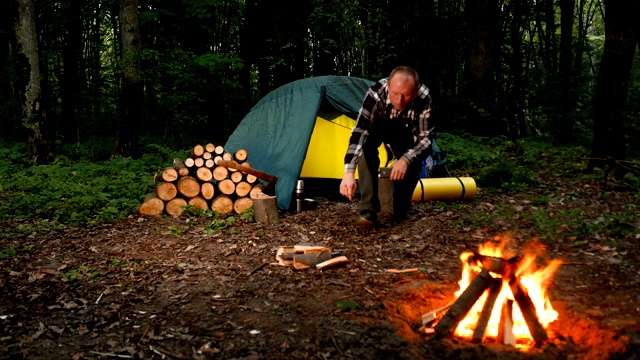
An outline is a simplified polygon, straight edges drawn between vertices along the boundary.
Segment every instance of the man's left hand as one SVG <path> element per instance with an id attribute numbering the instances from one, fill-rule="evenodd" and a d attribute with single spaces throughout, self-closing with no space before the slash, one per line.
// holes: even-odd
<path id="1" fill-rule="evenodd" d="M 406 160 L 405 160 L 401 158 L 393 163 L 390 176 L 390 180 L 394 181 L 403 179 L 405 175 L 409 165 Z"/>

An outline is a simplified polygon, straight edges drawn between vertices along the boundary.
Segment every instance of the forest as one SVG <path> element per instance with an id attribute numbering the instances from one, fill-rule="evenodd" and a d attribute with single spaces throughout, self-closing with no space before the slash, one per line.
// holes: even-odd
<path id="1" fill-rule="evenodd" d="M 519 359 L 624 359 L 640 357 L 638 290 L 640 283 L 640 142 L 640 0 L 407 0 L 402 2 L 345 0 L 269 1 L 195 0 L 8 0 L 0 16 L 0 131 L 0 358 L 279 359 L 337 358 L 380 359 L 464 358 Z M 255 221 L 253 209 L 228 215 L 185 205 L 178 216 L 146 216 L 138 213 L 145 194 L 156 190 L 154 177 L 177 158 L 188 159 L 196 144 L 224 144 L 248 112 L 267 94 L 296 80 L 328 75 L 357 77 L 377 82 L 401 64 L 416 69 L 434 100 L 429 126 L 435 128 L 452 176 L 474 178 L 478 189 L 473 200 L 415 202 L 416 217 L 397 226 L 382 214 L 379 226 L 367 230 L 353 225 L 358 204 L 339 197 L 316 197 L 317 209 L 299 212 L 279 211 L 280 220 L 268 225 Z M 543 330 L 544 345 L 521 339 L 515 347 L 492 338 L 473 343 L 456 336 L 443 339 L 426 335 L 423 314 L 451 306 L 461 272 L 460 253 L 485 243 L 508 243 L 515 254 L 535 249 L 539 266 L 560 258 L 564 263 L 546 284 L 559 318 Z M 317 245 L 349 260 L 346 265 L 332 269 L 297 270 L 275 262 L 276 249 L 291 245 Z"/>

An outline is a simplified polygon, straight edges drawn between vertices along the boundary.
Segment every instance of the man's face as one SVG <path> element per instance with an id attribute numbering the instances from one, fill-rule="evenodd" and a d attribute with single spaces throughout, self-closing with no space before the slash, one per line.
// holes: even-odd
<path id="1" fill-rule="evenodd" d="M 396 74 L 393 78 L 389 79 L 388 86 L 389 90 L 389 94 L 391 103 L 395 109 L 399 110 L 403 110 L 412 100 L 416 93 L 415 85 L 412 78 Z"/>

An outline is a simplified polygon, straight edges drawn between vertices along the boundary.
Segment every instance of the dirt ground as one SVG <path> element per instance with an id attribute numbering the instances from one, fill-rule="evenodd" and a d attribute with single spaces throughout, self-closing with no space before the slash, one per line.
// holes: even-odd
<path id="1" fill-rule="evenodd" d="M 280 221 L 272 226 L 239 220 L 219 234 L 207 234 L 201 229 L 213 221 L 209 218 L 179 218 L 131 216 L 128 220 L 110 224 L 0 238 L 0 249 L 25 249 L 0 261 L 0 359 L 91 359 L 124 358 L 159 359 L 478 359 L 640 359 L 640 246 L 635 234 L 615 240 L 615 248 L 596 235 L 564 239 L 559 227 L 557 241 L 546 243 L 546 256 L 564 260 L 549 289 L 551 301 L 560 317 L 548 327 L 549 341 L 526 352 L 487 341 L 483 344 L 472 344 L 461 338 L 438 339 L 419 334 L 422 314 L 451 302 L 462 270 L 458 255 L 496 237 L 510 236 L 510 247 L 518 251 L 535 239 L 536 229 L 526 218 L 493 219 L 500 231 L 456 226 L 454 221 L 467 213 L 485 212 L 490 215 L 495 204 L 531 205 L 517 196 L 483 195 L 480 190 L 476 199 L 453 206 L 438 206 L 433 203 L 415 204 L 419 219 L 392 226 L 384 215 L 378 228 L 364 230 L 353 225 L 358 204 L 320 199 L 318 209 L 299 213 L 282 213 Z M 345 255 L 350 261 L 347 265 L 321 271 L 316 269 L 298 270 L 273 264 L 278 246 L 308 244 L 331 247 L 333 256 Z M 625 201 L 625 193 L 614 193 L 603 203 L 586 190 L 568 200 L 547 206 L 576 206 L 596 214 Z M 418 272 L 393 274 L 386 270 L 418 268 Z M 18 227 L 20 223 L 4 222 L 5 229 Z"/>

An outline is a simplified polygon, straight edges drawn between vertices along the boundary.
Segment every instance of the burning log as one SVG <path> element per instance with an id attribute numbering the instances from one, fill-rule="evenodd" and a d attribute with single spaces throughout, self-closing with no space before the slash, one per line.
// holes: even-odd
<path id="1" fill-rule="evenodd" d="M 513 318 L 513 300 L 508 299 L 503 305 L 501 310 L 501 314 L 499 326 L 498 333 L 496 340 L 501 343 L 507 345 L 515 345 L 516 341 L 515 336 L 513 332 L 514 323 Z"/>
<path id="2" fill-rule="evenodd" d="M 539 322 L 534 305 L 531 299 L 520 283 L 518 277 L 514 277 L 508 282 L 515 300 L 521 311 L 531 335 L 537 346 L 538 346 L 549 338 L 545 330 Z"/>
<path id="3" fill-rule="evenodd" d="M 494 279 L 485 268 L 474 279 L 471 283 L 459 297 L 442 319 L 438 323 L 435 327 L 437 337 L 451 337 L 460 321 L 466 316 L 469 311 L 484 292 L 488 288 L 492 285 Z"/>
<path id="4" fill-rule="evenodd" d="M 475 328 L 473 336 L 471 341 L 477 343 L 482 343 L 485 338 L 486 329 L 490 319 L 494 306 L 502 287 L 502 279 L 498 278 L 497 279 L 493 279 L 489 288 L 489 291 L 487 299 L 484 304 L 482 311 Z"/>

